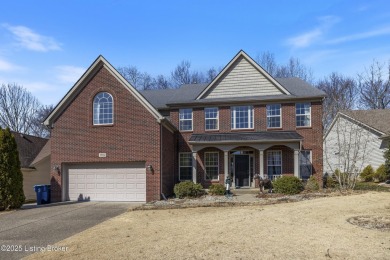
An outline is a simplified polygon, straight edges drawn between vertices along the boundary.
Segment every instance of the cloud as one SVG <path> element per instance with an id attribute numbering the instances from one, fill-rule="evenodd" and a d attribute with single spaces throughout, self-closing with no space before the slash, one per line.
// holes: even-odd
<path id="1" fill-rule="evenodd" d="M 1 25 L 12 33 L 15 37 L 19 45 L 29 50 L 44 52 L 57 50 L 61 50 L 60 44 L 54 38 L 46 36 L 41 35 L 35 32 L 29 28 L 24 26 L 13 26 L 6 24 Z"/>
<path id="2" fill-rule="evenodd" d="M 386 26 L 381 28 L 368 31 L 361 33 L 353 34 L 337 38 L 326 42 L 328 44 L 336 44 L 351 41 L 369 38 L 378 36 L 390 34 L 390 26 Z"/>
<path id="3" fill-rule="evenodd" d="M 81 76 L 85 71 L 85 68 L 73 66 L 57 66 L 56 69 L 58 73 L 57 78 L 61 81 L 65 83 L 75 83 Z"/>
<path id="4" fill-rule="evenodd" d="M 13 64 L 5 60 L 0 58 L 0 71 L 5 71 L 7 72 L 16 70 L 20 69 L 20 67 Z"/>
<path id="5" fill-rule="evenodd" d="M 340 50 L 336 49 L 325 49 L 321 50 L 311 51 L 307 53 L 305 53 L 303 61 L 307 64 L 311 65 L 312 64 L 319 64 L 325 60 L 330 60 L 334 58 L 335 56 L 339 56 L 340 54 Z"/>
<path id="6" fill-rule="evenodd" d="M 295 37 L 291 38 L 287 40 L 287 43 L 293 46 L 294 47 L 299 47 L 301 48 L 309 46 L 312 42 L 322 35 L 322 31 L 319 29 L 315 29 L 315 30 L 308 32 L 305 33 Z"/>
<path id="7" fill-rule="evenodd" d="M 287 39 L 287 44 L 292 46 L 293 47 L 298 48 L 302 48 L 307 47 L 311 45 L 320 39 L 325 32 L 335 24 L 339 22 L 340 20 L 338 17 L 334 16 L 323 16 L 317 18 L 319 22 L 319 25 L 315 28 L 309 31 L 293 37 Z"/>

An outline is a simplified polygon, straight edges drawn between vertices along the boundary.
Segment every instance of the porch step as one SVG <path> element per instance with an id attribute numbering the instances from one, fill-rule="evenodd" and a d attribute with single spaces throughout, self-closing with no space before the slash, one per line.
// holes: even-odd
<path id="1" fill-rule="evenodd" d="M 234 188 L 230 190 L 236 195 L 245 194 L 258 194 L 260 192 L 259 188 L 240 188 L 236 189 Z"/>

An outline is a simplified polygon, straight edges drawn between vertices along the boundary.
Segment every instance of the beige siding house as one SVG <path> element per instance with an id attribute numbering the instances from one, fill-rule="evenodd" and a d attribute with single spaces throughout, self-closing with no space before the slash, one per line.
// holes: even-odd
<path id="1" fill-rule="evenodd" d="M 262 68 L 257 63 L 251 62 L 251 58 L 243 52 L 240 52 L 240 56 L 230 62 L 219 75 L 222 75 L 220 77 L 216 77 L 203 92 L 199 95 L 198 99 L 202 98 L 207 99 L 241 97 L 266 96 L 272 96 L 285 94 L 286 95 L 291 95 L 281 84 L 274 79 Z"/>
<path id="2" fill-rule="evenodd" d="M 39 137 L 12 132 L 17 144 L 19 154 L 19 158 L 21 163 L 21 169 L 23 176 L 23 187 L 26 200 L 34 200 L 36 196 L 34 189 L 34 185 L 43 184 L 50 184 L 50 142 L 48 139 Z"/>
<path id="3" fill-rule="evenodd" d="M 390 128 L 390 109 L 384 109 L 382 110 L 358 110 L 342 111 L 338 113 L 324 137 L 324 173 L 332 174 L 337 169 L 344 171 L 352 171 L 360 173 L 365 166 L 370 165 L 375 169 L 385 162 L 383 154 L 388 147 Z"/>

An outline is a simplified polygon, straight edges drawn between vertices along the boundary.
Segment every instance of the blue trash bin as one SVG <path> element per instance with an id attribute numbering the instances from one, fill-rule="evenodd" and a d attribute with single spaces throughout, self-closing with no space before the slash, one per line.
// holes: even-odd
<path id="1" fill-rule="evenodd" d="M 49 185 L 35 185 L 34 188 L 36 195 L 37 205 L 45 204 L 49 204 L 51 201 L 51 186 Z"/>
<path id="2" fill-rule="evenodd" d="M 44 204 L 48 204 L 51 203 L 51 185 L 43 185 L 43 190 L 42 199 L 44 202 Z"/>
<path id="3" fill-rule="evenodd" d="M 36 197 L 37 205 L 41 205 L 42 203 L 42 197 L 43 189 L 43 185 L 36 185 L 35 184 L 34 189 L 36 193 Z"/>

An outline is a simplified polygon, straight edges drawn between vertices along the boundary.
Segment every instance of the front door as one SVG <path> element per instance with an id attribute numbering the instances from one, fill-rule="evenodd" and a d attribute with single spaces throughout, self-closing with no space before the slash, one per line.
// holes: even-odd
<path id="1" fill-rule="evenodd" d="M 234 159 L 235 167 L 235 186 L 238 187 L 248 186 L 250 185 L 249 172 L 249 155 L 235 155 L 235 161 Z"/>

